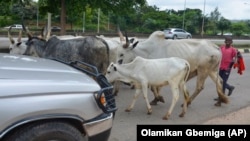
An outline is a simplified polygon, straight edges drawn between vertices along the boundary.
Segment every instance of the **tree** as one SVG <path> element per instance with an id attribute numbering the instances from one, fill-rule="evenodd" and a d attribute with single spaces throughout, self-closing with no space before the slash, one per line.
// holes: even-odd
<path id="1" fill-rule="evenodd" d="M 223 35 L 225 30 L 229 29 L 231 25 L 231 22 L 223 17 L 222 16 L 217 24 L 217 28 L 221 31 L 221 35 Z"/>
<path id="2" fill-rule="evenodd" d="M 209 28 L 212 30 L 213 34 L 217 34 L 216 33 L 217 26 L 216 26 L 221 16 L 221 14 L 218 9 L 218 7 L 216 7 L 215 10 L 210 13 L 209 24 Z"/>
<path id="3" fill-rule="evenodd" d="M 74 15 L 69 13 L 71 13 L 71 12 L 75 14 L 76 13 L 83 13 L 83 12 L 87 6 L 88 6 L 94 9 L 101 8 L 103 12 L 107 14 L 108 13 L 113 11 L 118 15 L 122 15 L 124 16 L 128 14 L 134 7 L 138 5 L 142 5 L 146 4 L 146 0 L 118 0 L 120 1 L 114 0 L 72 0 L 68 1 L 62 0 L 52 0 L 54 1 L 48 0 L 39 0 L 39 4 L 41 4 L 41 6 L 45 6 L 47 10 L 48 9 L 52 11 L 58 10 L 59 9 L 61 13 L 60 15 L 61 21 L 61 25 L 62 29 L 60 34 L 65 34 L 66 16 L 66 12 L 70 14 L 68 15 Z M 73 7 L 80 11 L 76 12 L 75 10 L 73 10 L 72 11 Z M 82 7 L 82 9 L 79 9 L 79 7 Z M 67 9 L 71 9 L 72 10 L 70 11 Z M 60 2 L 60 7 L 59 5 Z"/>
<path id="4" fill-rule="evenodd" d="M 234 35 L 239 36 L 243 34 L 243 32 L 244 34 L 247 29 L 247 26 L 245 22 L 238 22 L 236 23 L 232 23 L 231 27 L 231 31 L 232 30 Z"/>

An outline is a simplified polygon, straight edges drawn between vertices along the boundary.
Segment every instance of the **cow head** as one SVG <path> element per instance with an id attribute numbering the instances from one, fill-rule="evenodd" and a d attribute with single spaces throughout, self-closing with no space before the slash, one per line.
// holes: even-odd
<path id="1" fill-rule="evenodd" d="M 31 37 L 33 38 L 29 38 L 29 39 L 26 43 L 27 47 L 24 53 L 24 55 L 27 55 L 37 57 L 42 57 L 42 55 L 44 51 L 46 44 L 46 40 L 42 39 L 38 37 Z"/>
<path id="2" fill-rule="evenodd" d="M 15 40 L 12 38 L 11 33 L 11 28 L 13 27 L 10 27 L 8 31 L 8 37 L 10 41 L 9 52 L 11 54 L 24 54 L 25 51 L 27 47 L 27 45 L 25 43 L 27 42 L 21 41 L 22 35 L 22 30 L 19 31 L 19 35 L 16 43 Z"/>
<path id="3" fill-rule="evenodd" d="M 114 63 L 112 62 L 111 62 L 107 69 L 105 76 L 110 83 L 113 83 L 116 79 L 117 73 L 116 75 L 117 71 L 116 73 L 117 69 Z"/>
<path id="4" fill-rule="evenodd" d="M 132 61 L 136 56 L 134 52 L 134 48 L 136 47 L 139 42 L 136 38 L 131 38 L 129 41 L 127 34 L 126 35 L 126 40 L 125 40 L 123 35 L 120 31 L 118 32 L 119 34 L 122 46 L 118 47 L 117 50 L 117 63 L 119 64 L 128 63 Z"/>
<path id="5" fill-rule="evenodd" d="M 131 82 L 128 78 L 123 76 L 121 72 L 122 71 L 121 69 L 123 68 L 119 68 L 122 66 L 117 64 L 116 64 L 112 62 L 111 62 L 107 69 L 107 74 L 106 72 L 105 76 L 110 83 L 112 83 L 118 80 L 118 81 L 122 81 L 126 83 L 130 83 Z"/>
<path id="6" fill-rule="evenodd" d="M 42 57 L 43 52 L 45 48 L 47 41 L 46 39 L 50 36 L 44 34 L 46 34 L 46 29 L 44 28 L 42 29 L 41 34 L 42 35 L 37 36 L 33 36 L 25 26 L 23 24 L 23 29 L 26 33 L 28 37 L 28 41 L 26 43 L 27 48 L 26 49 L 24 53 L 22 54 L 26 55 L 38 57 Z"/>

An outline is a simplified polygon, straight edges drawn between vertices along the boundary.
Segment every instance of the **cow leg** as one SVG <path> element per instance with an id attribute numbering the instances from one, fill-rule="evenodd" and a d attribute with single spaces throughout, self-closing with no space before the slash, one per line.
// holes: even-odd
<path id="1" fill-rule="evenodd" d="M 184 81 L 180 84 L 180 88 L 184 96 L 184 100 L 182 112 L 179 116 L 180 117 L 184 117 L 185 114 L 187 110 L 187 103 L 189 100 L 189 93 L 187 89 Z"/>
<path id="2" fill-rule="evenodd" d="M 197 77 L 196 88 L 194 92 L 191 96 L 187 104 L 188 107 L 191 103 L 199 93 L 203 90 L 205 81 L 208 76 L 208 72 L 204 69 L 200 68 L 198 68 Z"/>
<path id="3" fill-rule="evenodd" d="M 136 88 L 135 93 L 133 97 L 133 99 L 131 103 L 128 107 L 128 108 L 125 109 L 126 112 L 130 112 L 133 108 L 138 97 L 141 93 L 141 88 Z"/>
<path id="4" fill-rule="evenodd" d="M 147 114 L 151 115 L 150 114 L 152 113 L 152 109 L 148 99 L 148 91 L 147 93 L 148 87 L 148 83 L 147 82 L 143 82 L 141 86 L 142 86 L 142 90 L 143 96 L 145 100 L 148 112 Z"/>
<path id="5" fill-rule="evenodd" d="M 170 83 L 172 94 L 173 95 L 171 105 L 168 111 L 164 116 L 162 119 L 164 120 L 168 120 L 176 103 L 179 98 L 179 91 L 178 84 L 172 84 Z"/>
<path id="6" fill-rule="evenodd" d="M 209 73 L 210 78 L 216 83 L 216 87 L 218 96 L 219 98 L 217 102 L 216 104 L 215 102 L 215 106 L 221 106 L 221 102 L 226 103 L 230 102 L 229 101 L 227 97 L 223 92 L 222 87 L 222 80 L 216 71 L 212 71 L 214 72 Z"/>
<path id="7" fill-rule="evenodd" d="M 157 105 L 158 100 L 159 101 L 163 103 L 165 103 L 163 96 L 160 95 L 160 88 L 162 87 L 151 86 L 151 90 L 153 93 L 155 98 L 150 102 L 150 105 Z"/>
<path id="8" fill-rule="evenodd" d="M 113 89 L 113 93 L 116 97 L 118 94 L 120 85 L 120 81 L 115 81 L 113 84 L 114 88 Z"/>

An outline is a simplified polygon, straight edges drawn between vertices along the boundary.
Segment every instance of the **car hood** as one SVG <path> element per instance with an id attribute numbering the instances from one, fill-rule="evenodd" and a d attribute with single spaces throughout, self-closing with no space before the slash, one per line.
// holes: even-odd
<path id="1" fill-rule="evenodd" d="M 1 53 L 0 56 L 0 82 L 1 96 L 7 95 L 32 94 L 57 93 L 73 93 L 92 92 L 100 90 L 100 86 L 96 82 L 96 81 L 84 73 L 69 66 L 59 62 L 52 60 L 41 58 L 19 55 L 13 55 Z"/>

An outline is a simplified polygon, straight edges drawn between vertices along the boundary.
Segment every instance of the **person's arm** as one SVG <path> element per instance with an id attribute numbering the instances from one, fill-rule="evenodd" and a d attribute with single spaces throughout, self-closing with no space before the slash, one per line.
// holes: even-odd
<path id="1" fill-rule="evenodd" d="M 238 50 L 235 48 L 233 48 L 233 53 L 232 51 L 233 54 L 232 55 L 233 57 L 228 69 L 228 70 L 232 70 L 231 69 L 236 62 L 237 64 L 237 58 Z"/>

